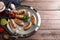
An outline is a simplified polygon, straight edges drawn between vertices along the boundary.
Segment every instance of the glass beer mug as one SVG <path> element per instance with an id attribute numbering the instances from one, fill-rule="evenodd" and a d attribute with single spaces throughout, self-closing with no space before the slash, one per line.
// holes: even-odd
<path id="1" fill-rule="evenodd" d="M 5 7 L 6 9 L 4 2 L 0 1 L 0 17 L 3 17 L 4 15 L 4 18 L 6 13 L 5 12 Z"/>
<path id="2" fill-rule="evenodd" d="M 6 9 L 5 8 L 4 2 L 0 1 L 0 12 L 2 12 Z"/>

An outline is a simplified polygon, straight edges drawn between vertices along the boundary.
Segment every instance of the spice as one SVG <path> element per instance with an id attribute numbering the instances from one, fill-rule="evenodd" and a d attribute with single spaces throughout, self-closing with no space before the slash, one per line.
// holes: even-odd
<path id="1" fill-rule="evenodd" d="M 9 35 L 8 34 L 4 34 L 3 37 L 5 39 L 9 39 Z"/>

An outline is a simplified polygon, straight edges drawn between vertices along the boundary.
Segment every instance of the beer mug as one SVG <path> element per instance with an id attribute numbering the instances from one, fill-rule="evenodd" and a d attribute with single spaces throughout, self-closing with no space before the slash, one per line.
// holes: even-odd
<path id="1" fill-rule="evenodd" d="M 0 1 L 0 12 L 3 12 L 5 10 L 5 6 L 4 2 Z"/>

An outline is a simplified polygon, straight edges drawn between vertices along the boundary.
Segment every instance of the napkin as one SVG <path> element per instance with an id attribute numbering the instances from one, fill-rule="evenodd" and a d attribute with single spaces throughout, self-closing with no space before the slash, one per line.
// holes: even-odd
<path id="1" fill-rule="evenodd" d="M 21 3 L 23 0 L 2 0 L 5 4 L 7 8 L 8 6 L 8 5 L 12 3 L 16 5 Z"/>

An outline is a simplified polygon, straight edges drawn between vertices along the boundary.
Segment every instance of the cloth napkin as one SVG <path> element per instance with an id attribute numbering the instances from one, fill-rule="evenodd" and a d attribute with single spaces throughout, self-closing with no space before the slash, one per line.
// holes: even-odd
<path id="1" fill-rule="evenodd" d="M 5 4 L 7 8 L 9 5 L 9 4 L 14 3 L 12 4 L 18 5 L 24 0 L 2 0 Z"/>

